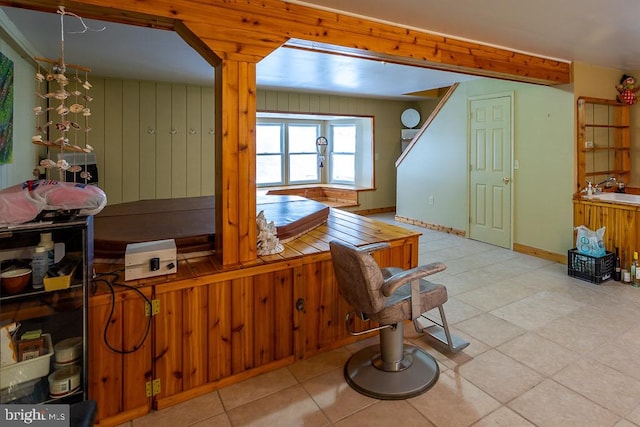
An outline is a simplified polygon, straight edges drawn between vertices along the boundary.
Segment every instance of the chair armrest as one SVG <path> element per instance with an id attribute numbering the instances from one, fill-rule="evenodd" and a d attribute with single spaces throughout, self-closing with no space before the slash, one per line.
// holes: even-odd
<path id="1" fill-rule="evenodd" d="M 391 295 L 401 286 L 414 280 L 440 272 L 447 268 L 445 264 L 440 262 L 435 262 L 399 272 L 386 279 L 381 289 L 382 293 L 387 297 Z"/>
<path id="2" fill-rule="evenodd" d="M 357 248 L 359 252 L 363 252 L 372 253 L 382 249 L 389 248 L 391 245 L 387 242 L 380 242 L 378 243 L 374 243 L 365 245 Z"/>

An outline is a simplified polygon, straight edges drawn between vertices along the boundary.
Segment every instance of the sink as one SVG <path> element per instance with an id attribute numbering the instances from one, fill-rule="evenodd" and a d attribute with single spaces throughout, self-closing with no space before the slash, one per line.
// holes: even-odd
<path id="1" fill-rule="evenodd" d="M 640 205 L 640 195 L 621 193 L 600 193 L 592 196 L 592 198 L 596 200 L 608 201 L 615 202 Z"/>

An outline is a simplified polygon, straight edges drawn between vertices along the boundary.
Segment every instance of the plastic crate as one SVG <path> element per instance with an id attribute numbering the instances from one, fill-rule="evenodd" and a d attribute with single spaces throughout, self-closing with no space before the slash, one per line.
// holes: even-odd
<path id="1" fill-rule="evenodd" d="M 615 255 L 611 252 L 607 252 L 603 257 L 595 257 L 588 255 L 580 254 L 575 248 L 568 251 L 568 272 L 569 276 L 593 283 L 598 284 L 610 279 L 614 271 Z"/>

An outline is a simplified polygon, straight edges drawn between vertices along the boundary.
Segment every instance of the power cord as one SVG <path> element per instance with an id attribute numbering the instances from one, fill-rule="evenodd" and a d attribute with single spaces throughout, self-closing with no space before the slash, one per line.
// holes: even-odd
<path id="1" fill-rule="evenodd" d="M 116 298 L 115 293 L 114 286 L 122 287 L 136 292 L 145 302 L 151 308 L 152 303 L 138 288 L 128 285 L 116 282 L 117 278 L 119 277 L 117 273 L 124 270 L 122 269 L 106 273 L 102 273 L 93 277 L 94 285 L 101 283 L 106 284 L 110 291 L 112 298 L 110 312 L 103 331 L 103 340 L 105 345 L 112 351 L 119 354 L 130 354 L 139 350 L 147 339 L 150 330 L 152 319 L 149 315 L 144 334 L 141 340 L 138 344 L 134 345 L 132 349 L 117 349 L 109 343 L 107 336 L 109 327 L 115 310 L 115 302 Z M 105 278 L 106 277 L 113 277 L 112 281 Z"/>

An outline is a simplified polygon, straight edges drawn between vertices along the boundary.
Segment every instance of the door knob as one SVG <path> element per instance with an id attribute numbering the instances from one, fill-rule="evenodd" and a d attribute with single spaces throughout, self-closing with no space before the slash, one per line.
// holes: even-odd
<path id="1" fill-rule="evenodd" d="M 502 179 L 505 184 L 508 184 L 510 182 L 510 178 L 508 177 L 503 177 Z"/>

